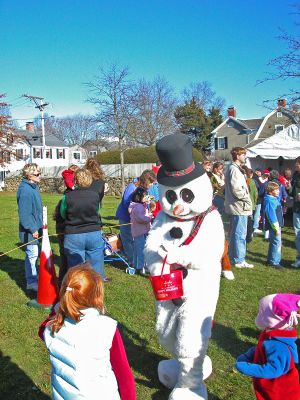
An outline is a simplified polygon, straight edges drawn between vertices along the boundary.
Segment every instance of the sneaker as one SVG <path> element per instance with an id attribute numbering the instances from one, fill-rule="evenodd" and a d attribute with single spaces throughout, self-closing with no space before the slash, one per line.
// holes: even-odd
<path id="1" fill-rule="evenodd" d="M 250 264 L 245 261 L 244 262 L 235 264 L 235 267 L 238 268 L 252 268 L 255 266 L 252 264 Z"/>
<path id="2" fill-rule="evenodd" d="M 222 271 L 221 275 L 225 278 L 229 280 L 234 280 L 235 278 L 233 272 L 229 270 L 224 270 L 226 271 Z"/>
<path id="3" fill-rule="evenodd" d="M 263 231 L 259 229 L 254 229 L 253 233 L 256 234 L 263 234 Z"/>
<path id="4" fill-rule="evenodd" d="M 295 262 L 291 264 L 291 267 L 298 268 L 300 267 L 300 259 L 296 259 L 298 260 L 295 260 Z"/>
<path id="5" fill-rule="evenodd" d="M 26 290 L 32 290 L 37 292 L 38 290 L 38 283 L 36 282 L 32 282 L 34 283 L 28 284 L 26 286 Z"/>

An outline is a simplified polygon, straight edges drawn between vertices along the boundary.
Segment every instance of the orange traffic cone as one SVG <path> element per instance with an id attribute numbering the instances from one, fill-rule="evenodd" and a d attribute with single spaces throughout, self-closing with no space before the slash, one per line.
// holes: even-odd
<path id="1" fill-rule="evenodd" d="M 43 233 L 41 249 L 40 260 L 39 275 L 38 288 L 37 303 L 43 306 L 51 306 L 57 301 L 58 297 L 58 287 L 56 274 L 54 264 L 53 256 L 51 248 L 48 234 L 47 217 L 47 207 L 43 207 Z"/>

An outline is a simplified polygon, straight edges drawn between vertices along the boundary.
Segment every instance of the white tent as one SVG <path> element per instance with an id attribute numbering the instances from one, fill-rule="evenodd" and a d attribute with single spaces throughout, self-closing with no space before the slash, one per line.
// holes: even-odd
<path id="1" fill-rule="evenodd" d="M 247 158 L 254 158 L 258 156 L 264 159 L 277 159 L 281 157 L 286 160 L 292 160 L 300 156 L 300 125 L 291 125 L 291 126 L 268 138 L 258 143 L 251 145 L 247 148 Z"/>

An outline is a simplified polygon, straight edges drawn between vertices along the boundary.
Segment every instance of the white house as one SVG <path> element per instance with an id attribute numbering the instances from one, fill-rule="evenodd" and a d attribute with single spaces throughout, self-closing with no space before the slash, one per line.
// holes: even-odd
<path id="1" fill-rule="evenodd" d="M 45 146 L 43 146 L 43 139 L 41 130 L 35 130 L 32 122 L 28 122 L 26 125 L 26 130 L 17 130 L 16 135 L 17 136 L 14 140 L 12 153 L 7 151 L 5 159 L 6 163 L 0 166 L 0 188 L 3 187 L 5 176 L 14 175 L 20 172 L 26 163 L 37 163 L 43 170 L 43 174 L 47 176 L 59 176 L 61 171 L 69 165 L 72 164 L 84 164 L 86 160 L 86 151 L 79 146 L 69 146 L 56 136 L 54 134 L 45 132 Z"/>

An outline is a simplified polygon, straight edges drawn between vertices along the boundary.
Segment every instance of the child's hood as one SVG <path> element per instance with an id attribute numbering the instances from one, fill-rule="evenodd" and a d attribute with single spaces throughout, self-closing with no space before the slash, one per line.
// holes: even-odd
<path id="1" fill-rule="evenodd" d="M 298 363 L 298 353 L 296 341 L 297 341 L 297 337 L 284 337 L 274 336 L 273 339 L 274 339 L 288 346 L 288 347 L 291 352 L 294 359 L 295 363 Z"/>
<path id="2" fill-rule="evenodd" d="M 129 206 L 128 208 L 128 212 L 131 213 L 135 207 L 140 205 L 142 204 L 138 203 L 131 201 Z"/>

